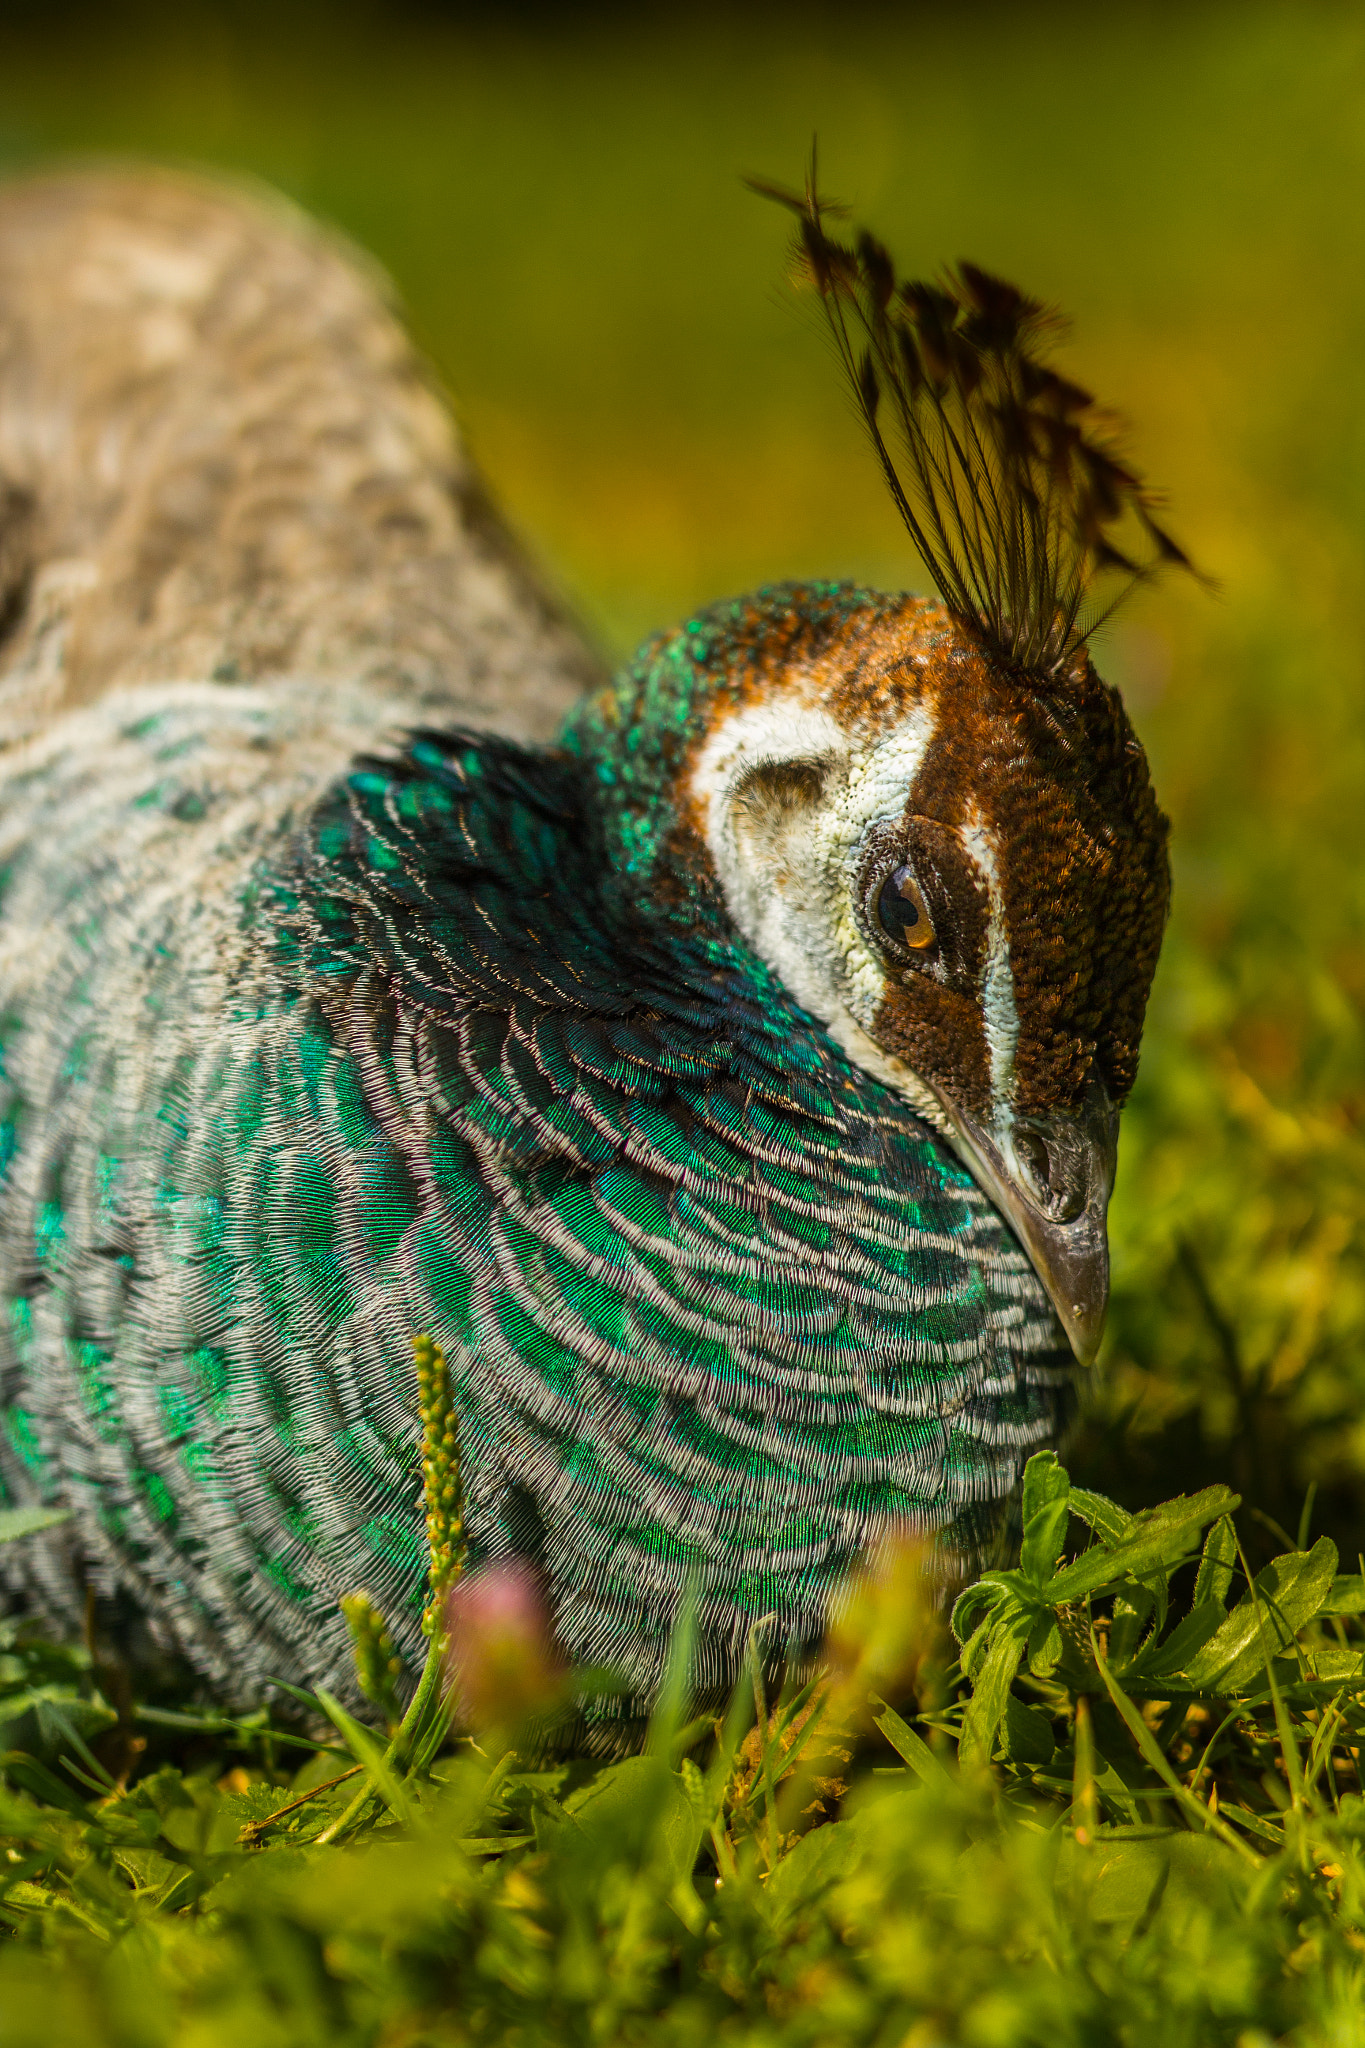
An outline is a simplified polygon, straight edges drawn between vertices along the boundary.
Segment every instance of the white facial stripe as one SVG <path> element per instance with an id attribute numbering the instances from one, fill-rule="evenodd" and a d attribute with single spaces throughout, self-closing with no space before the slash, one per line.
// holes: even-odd
<path id="1" fill-rule="evenodd" d="M 903 813 L 936 727 L 936 707 L 931 701 L 919 700 L 889 734 L 851 764 L 846 801 L 841 809 L 850 848 L 862 840 L 868 828 L 880 818 L 898 819 Z"/>
<path id="2" fill-rule="evenodd" d="M 729 715 L 707 737 L 692 773 L 691 795 L 702 811 L 706 840 L 730 910 L 740 930 L 798 998 L 865 1067 L 881 1072 L 868 1032 L 886 993 L 886 963 L 860 930 L 854 904 L 861 855 L 870 827 L 903 814 L 936 726 L 933 700 L 919 701 L 890 731 L 871 739 L 841 726 L 819 704 L 801 700 L 799 678 L 789 678 L 769 698 Z M 803 789 L 798 774 L 791 777 L 789 805 L 774 800 L 760 772 L 805 763 L 816 770 Z M 897 1084 L 917 1101 L 926 1092 L 898 1061 Z"/>
<path id="3" fill-rule="evenodd" d="M 802 699 L 802 677 L 789 675 L 765 699 L 726 716 L 706 738 L 689 786 L 731 916 L 748 941 L 854 1062 L 898 1092 L 957 1148 L 975 1171 L 931 1085 L 870 1036 L 888 988 L 887 960 L 861 930 L 857 897 L 868 833 L 878 825 L 895 825 L 914 804 L 914 789 L 936 729 L 938 705 L 929 692 L 881 736 L 840 726 L 811 693 Z M 981 815 L 971 815 L 958 836 L 988 896 L 988 924 L 980 996 L 991 1088 L 991 1135 L 1007 1173 L 1029 1185 L 1029 1170 L 1015 1156 L 1013 1103 L 1019 1028 L 996 835 Z"/>
<path id="4" fill-rule="evenodd" d="M 1005 1140 L 1013 1120 L 1011 1107 L 1019 1029 L 995 836 L 979 817 L 973 817 L 960 831 L 961 842 L 985 884 L 989 903 L 989 919 L 982 982 L 982 1012 L 989 1059 L 992 1101 L 997 1137 Z"/>

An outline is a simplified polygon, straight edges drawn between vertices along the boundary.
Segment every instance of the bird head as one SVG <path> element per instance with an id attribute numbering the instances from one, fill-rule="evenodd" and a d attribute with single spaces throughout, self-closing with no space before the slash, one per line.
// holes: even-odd
<path id="1" fill-rule="evenodd" d="M 684 924 L 720 914 L 852 1060 L 904 1096 L 951 1143 L 1013 1228 L 1038 1271 L 1078 1358 L 1094 1357 L 1107 1298 L 1106 1210 L 1114 1176 L 1118 1112 L 1135 1079 L 1140 1031 L 1168 907 L 1167 827 L 1121 701 L 1081 651 L 1045 690 L 1001 665 L 937 603 L 843 586 L 783 586 L 718 607 L 652 646 L 586 714 L 579 732 L 610 791 L 618 838 L 612 856 L 627 889 L 645 891 Z"/>
<path id="2" fill-rule="evenodd" d="M 1041 360 L 1056 317 L 1012 286 L 966 263 L 934 283 L 899 282 L 887 251 L 866 233 L 850 244 L 831 237 L 812 173 L 804 194 L 760 187 L 797 213 L 797 276 L 817 293 L 891 495 L 939 591 L 939 602 L 832 584 L 778 587 L 715 609 L 652 644 L 577 725 L 618 824 L 613 861 L 630 888 L 651 873 L 651 896 L 684 917 L 713 903 L 851 1058 L 907 1098 L 953 1145 L 1028 1251 L 1078 1358 L 1088 1363 L 1098 1346 L 1108 1290 L 1106 1211 L 1115 1173 L 1118 1112 L 1135 1079 L 1142 1023 L 1168 908 L 1167 826 L 1120 698 L 1094 671 L 1088 637 L 1126 591 L 1167 563 L 1189 567 L 1090 396 Z"/>

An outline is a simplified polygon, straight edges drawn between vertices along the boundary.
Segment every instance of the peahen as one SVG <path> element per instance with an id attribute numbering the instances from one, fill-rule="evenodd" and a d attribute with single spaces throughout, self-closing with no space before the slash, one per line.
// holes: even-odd
<path id="1" fill-rule="evenodd" d="M 516 1554 L 539 1570 L 566 1651 L 625 1674 L 624 1716 L 648 1701 L 684 1587 L 697 1588 L 702 1689 L 726 1682 L 756 1621 L 773 1658 L 809 1655 L 840 1579 L 888 1522 L 939 1530 L 944 1557 L 979 1555 L 1026 1456 L 1059 1431 L 1077 1358 L 1093 1356 L 1107 1297 L 1106 1201 L 1169 896 L 1165 829 L 1139 742 L 1085 650 L 1103 587 L 1182 559 L 1080 392 L 1042 363 L 1043 309 L 967 264 L 934 285 L 899 283 L 878 243 L 835 240 L 816 192 L 793 196 L 800 263 L 826 312 L 883 469 L 941 602 L 833 583 L 780 586 L 697 613 L 606 681 L 508 543 L 372 281 L 318 232 L 270 207 L 178 178 L 112 173 L 37 180 L 0 198 L 0 477 L 3 481 L 0 815 L 0 1393 L 4 1500 L 66 1505 L 60 1530 L 2 1553 L 14 1597 L 74 1618 L 90 1586 L 235 1699 L 273 1677 L 349 1688 L 340 1594 L 366 1586 L 418 1661 L 423 1562 L 411 1336 L 429 1331 L 452 1362 L 474 1561 Z"/>

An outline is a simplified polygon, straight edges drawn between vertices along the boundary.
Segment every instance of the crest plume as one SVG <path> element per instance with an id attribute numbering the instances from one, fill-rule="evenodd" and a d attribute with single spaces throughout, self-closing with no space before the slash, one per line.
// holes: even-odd
<path id="1" fill-rule="evenodd" d="M 938 282 L 899 280 L 887 248 L 866 231 L 849 244 L 827 232 L 826 218 L 846 211 L 819 195 L 814 154 L 803 193 L 753 179 L 749 187 L 797 214 L 796 258 L 819 294 L 835 344 L 896 506 L 945 603 L 986 647 L 1009 666 L 1044 675 L 1056 674 L 1129 591 L 1168 563 L 1191 569 L 1187 556 L 1153 516 L 1157 498 L 1112 443 L 1112 423 L 1085 390 L 1051 370 L 1042 359 L 1061 319 L 1041 303 L 972 264 L 961 262 Z"/>

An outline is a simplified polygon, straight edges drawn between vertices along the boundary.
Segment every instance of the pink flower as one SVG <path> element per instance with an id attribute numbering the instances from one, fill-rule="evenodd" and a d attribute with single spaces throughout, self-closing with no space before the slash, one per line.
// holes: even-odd
<path id="1" fill-rule="evenodd" d="M 514 1727 L 552 1706 L 560 1692 L 565 1670 L 554 1646 L 550 1622 L 537 1575 L 526 1564 L 499 1560 L 461 1578 L 451 1590 L 446 1605 L 449 1669 L 459 1718 L 468 1728 Z"/>

